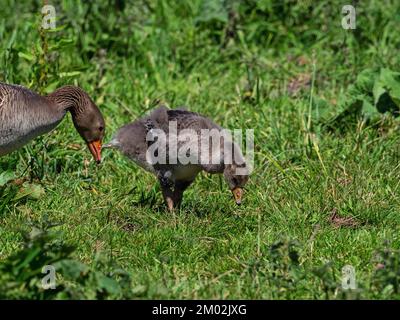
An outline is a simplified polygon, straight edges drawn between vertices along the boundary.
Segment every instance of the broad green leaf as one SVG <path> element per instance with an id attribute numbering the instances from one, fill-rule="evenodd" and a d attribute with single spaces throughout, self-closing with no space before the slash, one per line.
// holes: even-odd
<path id="1" fill-rule="evenodd" d="M 393 114 L 399 112 L 399 107 L 398 102 L 400 98 L 400 80 L 399 73 L 383 68 L 380 73 L 379 77 L 375 81 L 373 89 L 374 102 L 377 109 L 380 113 L 390 112 Z"/>
<path id="2" fill-rule="evenodd" d="M 362 98 L 362 111 L 365 116 L 370 117 L 376 116 L 380 114 L 379 113 L 377 109 L 366 97 Z"/>
<path id="3" fill-rule="evenodd" d="M 100 288 L 112 294 L 117 294 L 121 292 L 121 290 L 120 286 L 117 281 L 104 275 L 100 273 L 96 273 L 97 282 L 99 287 Z"/>
<path id="4" fill-rule="evenodd" d="M 10 171 L 6 171 L 1 173 L 0 174 L 0 187 L 4 186 L 6 184 L 10 181 L 16 178 L 14 172 Z"/>
<path id="5" fill-rule="evenodd" d="M 78 261 L 70 259 L 65 259 L 55 264 L 55 268 L 65 277 L 69 280 L 73 280 L 76 281 L 80 278 L 84 276 L 90 271 L 88 266 Z"/>
<path id="6" fill-rule="evenodd" d="M 24 183 L 22 187 L 18 192 L 14 200 L 18 200 L 27 197 L 37 200 L 38 199 L 45 194 L 45 191 L 43 187 L 39 185 L 35 184 L 28 183 Z"/>
<path id="7" fill-rule="evenodd" d="M 357 76 L 357 77 L 354 89 L 358 91 L 358 93 L 369 93 L 373 90 L 374 82 L 377 76 L 378 76 L 378 72 L 375 70 L 371 69 L 367 69 L 363 71 Z"/>
<path id="8" fill-rule="evenodd" d="M 384 87 L 382 82 L 378 80 L 377 80 L 374 85 L 373 89 L 374 103 L 376 106 L 378 103 L 380 98 L 386 91 Z"/>
<path id="9" fill-rule="evenodd" d="M 382 69 L 381 71 L 380 80 L 389 93 L 393 101 L 393 99 L 395 99 L 400 100 L 400 74 L 399 72 L 395 72 L 388 69 Z"/>

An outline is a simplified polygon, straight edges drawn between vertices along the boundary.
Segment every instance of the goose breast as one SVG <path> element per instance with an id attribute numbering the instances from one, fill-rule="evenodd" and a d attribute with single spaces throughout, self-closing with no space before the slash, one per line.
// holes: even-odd
<path id="1" fill-rule="evenodd" d="M 66 112 L 60 112 L 56 108 L 52 107 L 51 103 L 42 97 L 23 87 L 12 85 L 0 84 L 0 156 L 7 154 L 19 148 L 34 138 L 55 128 L 63 118 Z"/>

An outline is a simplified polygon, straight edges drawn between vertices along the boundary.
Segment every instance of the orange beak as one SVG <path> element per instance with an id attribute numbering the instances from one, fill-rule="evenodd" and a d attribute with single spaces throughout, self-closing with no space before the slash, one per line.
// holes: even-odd
<path id="1" fill-rule="evenodd" d="M 235 187 L 237 188 L 232 189 L 232 193 L 234 197 L 234 199 L 237 205 L 241 205 L 241 202 L 243 194 L 243 189 L 239 187 Z"/>
<path id="2" fill-rule="evenodd" d="M 97 141 L 94 141 L 87 143 L 89 149 L 95 160 L 97 164 L 100 164 L 101 160 L 101 146 L 102 148 L 101 141 L 99 140 L 95 140 Z"/>

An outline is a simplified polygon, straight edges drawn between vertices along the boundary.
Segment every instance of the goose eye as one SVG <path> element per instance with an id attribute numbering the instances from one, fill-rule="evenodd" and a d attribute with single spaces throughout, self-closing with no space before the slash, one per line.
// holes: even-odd
<path id="1" fill-rule="evenodd" d="M 101 132 L 105 129 L 101 126 L 99 128 L 100 133 Z"/>

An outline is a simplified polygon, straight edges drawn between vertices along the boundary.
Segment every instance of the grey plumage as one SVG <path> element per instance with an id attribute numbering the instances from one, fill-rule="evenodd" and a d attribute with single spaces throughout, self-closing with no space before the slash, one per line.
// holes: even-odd
<path id="1" fill-rule="evenodd" d="M 120 128 L 109 143 L 104 146 L 117 149 L 146 170 L 156 175 L 161 185 L 165 200 L 170 210 L 179 205 L 182 199 L 184 190 L 194 181 L 198 173 L 203 170 L 209 173 L 224 173 L 225 178 L 231 190 L 242 188 L 247 181 L 248 175 L 237 175 L 235 171 L 236 167 L 246 168 L 244 158 L 238 146 L 230 140 L 224 139 L 217 145 L 210 143 L 208 147 L 204 147 L 201 138 L 202 130 L 206 129 L 221 132 L 223 128 L 216 124 L 212 120 L 201 115 L 182 108 L 170 110 L 163 106 L 156 109 L 149 115 L 141 118 Z M 178 161 L 173 162 L 169 155 L 170 149 L 174 147 L 178 150 L 185 146 L 185 141 L 178 140 L 173 138 L 174 134 L 181 135 L 186 129 L 190 147 L 197 142 L 200 147 L 187 149 L 187 158 L 193 157 L 200 162 L 182 163 L 178 156 Z M 157 148 L 157 156 L 161 153 L 165 154 L 165 163 L 154 163 L 151 150 L 155 143 L 160 140 L 148 141 L 157 129 L 165 133 L 165 137 L 155 135 L 160 139 L 165 139 L 166 149 Z M 228 164 L 224 163 L 224 147 L 225 143 L 234 148 L 240 161 Z M 204 153 L 209 153 L 209 160 L 214 155 L 217 161 L 212 163 L 206 163 L 199 161 Z M 171 131 L 170 123 L 176 124 L 176 133 Z M 240 204 L 241 192 L 235 200 Z"/>
<path id="2" fill-rule="evenodd" d="M 67 111 L 71 112 L 75 127 L 86 142 L 96 158 L 100 158 L 100 151 L 91 145 L 96 141 L 101 141 L 104 135 L 104 120 L 100 112 L 88 95 L 82 89 L 72 86 L 66 86 L 58 89 L 48 96 L 41 96 L 22 86 L 0 83 L 0 156 L 7 154 L 21 147 L 36 137 L 52 130 L 57 126 L 64 117 Z"/>
<path id="3" fill-rule="evenodd" d="M 50 131 L 57 126 L 64 116 L 66 111 L 58 108 L 53 108 L 50 102 L 36 94 L 25 88 L 20 86 L 0 84 L 0 156 L 4 155 L 17 149 L 25 144 L 32 139 L 46 132 Z"/>

